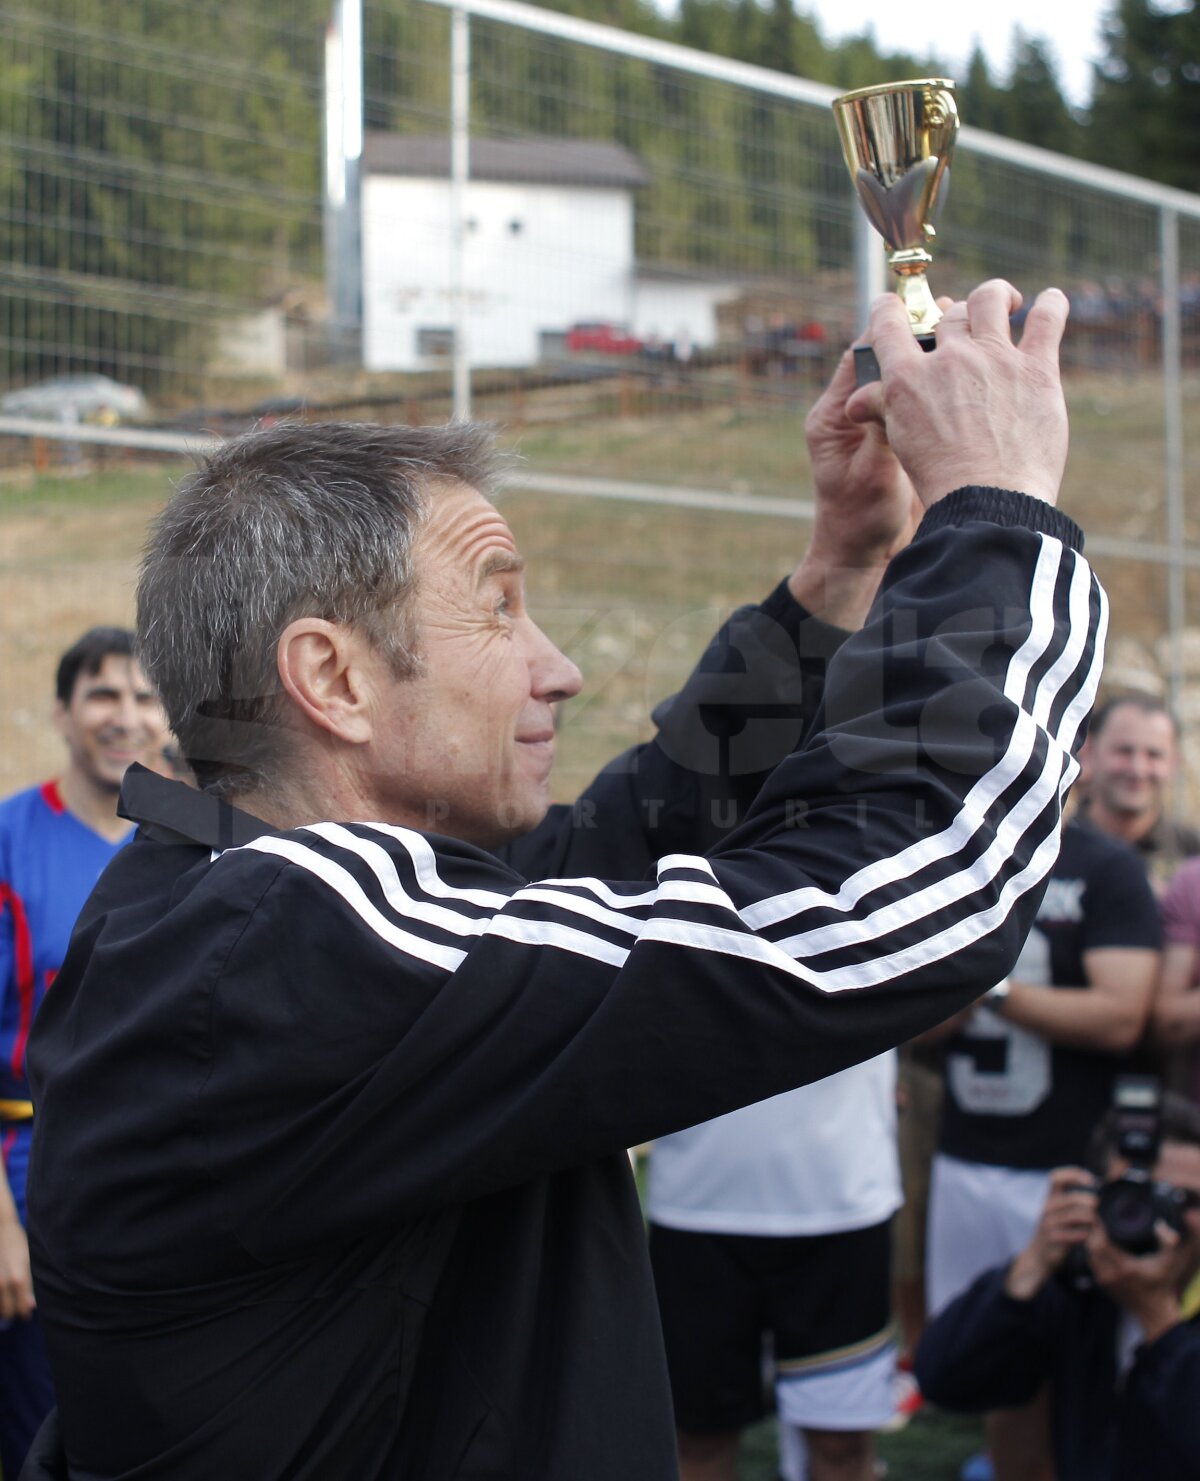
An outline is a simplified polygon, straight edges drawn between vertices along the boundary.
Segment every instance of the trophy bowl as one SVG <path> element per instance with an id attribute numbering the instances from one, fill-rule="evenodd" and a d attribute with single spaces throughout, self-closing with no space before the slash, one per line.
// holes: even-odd
<path id="1" fill-rule="evenodd" d="M 930 247 L 936 236 L 935 224 L 948 190 L 950 161 L 959 124 L 953 81 L 945 79 L 918 79 L 863 88 L 838 97 L 832 105 L 845 159 L 863 211 L 887 244 L 889 263 L 899 278 L 899 294 L 905 304 L 913 331 L 924 348 L 933 348 L 933 330 L 942 316 L 933 298 L 924 272 L 932 260 Z"/>

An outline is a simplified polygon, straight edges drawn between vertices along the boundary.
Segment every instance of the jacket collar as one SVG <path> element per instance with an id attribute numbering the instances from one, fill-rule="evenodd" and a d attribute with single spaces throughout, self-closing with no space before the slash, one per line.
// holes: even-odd
<path id="1" fill-rule="evenodd" d="M 196 844 L 218 850 L 241 846 L 263 836 L 279 832 L 261 820 L 209 794 L 151 771 L 137 762 L 128 768 L 123 781 L 118 806 L 119 815 L 137 824 L 145 836 L 159 843 L 174 844 Z"/>

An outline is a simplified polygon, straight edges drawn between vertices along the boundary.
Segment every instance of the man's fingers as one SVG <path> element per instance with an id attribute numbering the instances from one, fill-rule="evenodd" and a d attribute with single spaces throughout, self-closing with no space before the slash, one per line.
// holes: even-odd
<path id="1" fill-rule="evenodd" d="M 834 400 L 844 402 L 853 392 L 856 382 L 855 365 L 853 348 L 849 348 L 842 354 L 824 394 Z"/>
<path id="2" fill-rule="evenodd" d="M 839 391 L 848 396 L 855 386 L 855 349 L 851 344 L 849 350 L 843 350 L 833 374 L 830 379 L 829 391 Z M 856 339 L 855 344 L 861 344 L 861 339 Z"/>
<path id="3" fill-rule="evenodd" d="M 922 353 L 913 334 L 907 311 L 897 294 L 889 293 L 875 299 L 871 308 L 869 327 L 870 342 L 874 350 L 884 381 L 891 374 L 902 370 L 904 364 L 920 358 Z"/>
<path id="4" fill-rule="evenodd" d="M 1056 361 L 1058 352 L 1065 330 L 1069 313 L 1069 303 L 1065 294 L 1057 288 L 1048 288 L 1039 294 L 1027 315 L 1020 347 L 1025 353 Z"/>
<path id="5" fill-rule="evenodd" d="M 871 423 L 885 426 L 882 383 L 872 382 L 860 388 L 850 397 L 845 406 L 845 416 L 850 422 L 861 425 Z"/>
<path id="6" fill-rule="evenodd" d="M 1163 1220 L 1157 1219 L 1154 1228 L 1160 1250 L 1173 1250 L 1181 1241 L 1181 1237 L 1178 1232 Z"/>
<path id="7" fill-rule="evenodd" d="M 986 282 L 972 291 L 967 299 L 967 311 L 971 332 L 975 337 L 993 336 L 1011 340 L 1010 318 L 1022 305 L 1023 297 L 1015 287 L 1003 279 L 994 279 Z"/>
<path id="8" fill-rule="evenodd" d="M 822 425 L 832 416 L 836 419 L 840 419 L 845 402 L 855 389 L 856 380 L 853 351 L 849 349 L 841 356 L 830 380 L 806 416 L 806 428 L 811 434 L 814 424 Z"/>
<path id="9" fill-rule="evenodd" d="M 935 327 L 935 335 L 940 342 L 956 334 L 970 333 L 967 303 L 962 301 L 942 300 L 945 305 L 942 318 Z"/>

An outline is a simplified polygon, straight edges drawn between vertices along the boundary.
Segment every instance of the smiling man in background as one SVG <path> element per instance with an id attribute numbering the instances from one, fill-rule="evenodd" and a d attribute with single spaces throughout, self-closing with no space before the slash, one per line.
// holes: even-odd
<path id="1" fill-rule="evenodd" d="M 1086 825 L 1124 841 L 1138 853 L 1157 893 L 1161 893 L 1184 859 L 1200 852 L 1200 832 L 1171 818 L 1172 790 L 1179 767 L 1178 726 L 1168 706 L 1154 695 L 1132 692 L 1111 698 L 1095 712 L 1081 756 L 1084 769 L 1079 817 Z"/>
<path id="2" fill-rule="evenodd" d="M 127 768 L 134 760 L 148 762 L 165 737 L 163 712 L 132 653 L 132 632 L 122 628 L 96 627 L 83 634 L 60 659 L 56 679 L 55 727 L 68 749 L 67 767 L 58 778 L 20 792 L 0 804 L 0 1260 L 0 1463 L 5 1477 L 16 1477 L 28 1445 L 53 1401 L 50 1368 L 35 1311 L 25 1227 L 25 1178 L 31 1138 L 32 1108 L 25 1072 L 25 1048 L 34 1014 L 62 962 L 77 915 L 100 874 L 131 833 L 130 825 L 116 813 L 120 786 Z"/>

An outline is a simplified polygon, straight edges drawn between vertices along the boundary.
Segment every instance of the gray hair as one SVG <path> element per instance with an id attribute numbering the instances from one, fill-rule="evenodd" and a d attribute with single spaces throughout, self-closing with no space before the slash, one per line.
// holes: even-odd
<path id="1" fill-rule="evenodd" d="M 144 552 L 137 591 L 137 653 L 165 708 L 172 728 L 201 787 L 224 796 L 272 785 L 286 750 L 275 650 L 282 631 L 298 617 L 318 617 L 362 630 L 402 678 L 418 667 L 410 606 L 415 584 L 411 549 L 431 497 L 442 484 L 463 483 L 491 496 L 498 458 L 491 428 L 476 423 L 424 428 L 341 423 L 283 423 L 228 441 L 186 478 L 153 525 Z"/>

